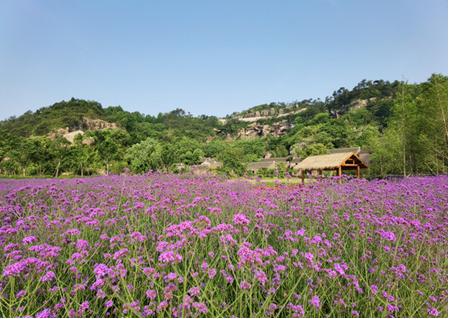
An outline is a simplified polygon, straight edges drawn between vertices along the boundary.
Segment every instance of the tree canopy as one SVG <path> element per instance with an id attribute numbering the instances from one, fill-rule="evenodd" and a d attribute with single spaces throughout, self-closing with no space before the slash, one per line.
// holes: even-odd
<path id="1" fill-rule="evenodd" d="M 246 164 L 261 159 L 268 153 L 276 157 L 295 156 L 300 158 L 328 152 L 332 148 L 359 146 L 371 152 L 370 176 L 384 176 L 388 174 L 439 174 L 447 172 L 448 125 L 447 120 L 447 75 L 433 74 L 426 82 L 415 84 L 402 82 L 374 81 L 363 80 L 352 89 L 340 88 L 323 101 L 311 99 L 287 103 L 281 102 L 262 104 L 239 113 L 232 114 L 223 119 L 212 116 L 194 116 L 180 108 L 154 116 L 125 111 L 121 106 L 103 107 L 100 103 L 73 98 L 0 122 L 0 175 L 34 175 L 57 176 L 64 174 L 85 175 L 103 173 L 120 173 L 126 166 L 134 173 L 143 173 L 150 170 L 173 171 L 181 164 L 187 166 L 200 164 L 207 156 L 223 162 L 221 172 L 231 175 L 244 175 Z M 250 139 L 239 138 L 239 132 L 253 124 L 241 119 L 260 116 L 259 125 L 271 126 L 283 120 L 291 129 L 280 135 L 269 134 Z M 82 130 L 85 135 L 78 135 L 71 143 L 58 132 L 61 128 L 68 132 Z M 90 120 L 99 121 L 107 127 L 89 128 Z"/>

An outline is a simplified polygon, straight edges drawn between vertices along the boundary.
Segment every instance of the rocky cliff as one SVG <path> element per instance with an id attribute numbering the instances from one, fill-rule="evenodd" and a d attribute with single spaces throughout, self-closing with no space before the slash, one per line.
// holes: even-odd
<path id="1" fill-rule="evenodd" d="M 49 133 L 48 136 L 49 138 L 54 139 L 58 136 L 62 136 L 71 143 L 73 144 L 75 139 L 79 135 L 84 135 L 86 131 L 91 131 L 107 129 L 116 129 L 120 127 L 115 123 L 109 122 L 99 119 L 83 118 L 83 120 L 80 129 L 75 129 L 67 127 L 65 128 L 60 128 Z M 88 138 L 83 140 L 83 144 L 89 145 L 93 143 L 93 138 Z"/>

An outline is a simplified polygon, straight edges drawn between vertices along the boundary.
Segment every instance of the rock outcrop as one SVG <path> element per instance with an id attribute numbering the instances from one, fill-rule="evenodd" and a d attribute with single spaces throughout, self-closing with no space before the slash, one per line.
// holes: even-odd
<path id="1" fill-rule="evenodd" d="M 244 139 L 251 138 L 264 137 L 270 135 L 277 137 L 281 136 L 287 133 L 287 131 L 293 126 L 286 121 L 282 121 L 280 122 L 274 123 L 270 125 L 264 124 L 251 123 L 247 128 L 243 128 L 239 130 L 237 134 L 237 138 Z"/>
<path id="2" fill-rule="evenodd" d="M 83 118 L 83 128 L 87 130 L 94 130 L 111 129 L 115 129 L 119 127 L 116 123 L 104 121 L 105 120 L 97 119 Z"/>
<path id="3" fill-rule="evenodd" d="M 116 129 L 120 127 L 117 124 L 112 122 L 108 122 L 100 119 L 95 119 L 83 118 L 82 129 L 72 129 L 68 127 L 58 129 L 49 133 L 48 136 L 51 139 L 55 139 L 58 135 L 63 137 L 72 144 L 74 143 L 75 139 L 78 135 L 84 135 L 86 131 L 91 130 L 91 131 L 107 129 Z M 90 145 L 94 142 L 93 138 L 89 137 L 88 138 L 84 138 L 82 143 L 86 145 Z"/>
<path id="4" fill-rule="evenodd" d="M 302 112 L 306 110 L 306 108 L 269 108 L 271 109 L 266 109 L 258 111 L 245 113 L 243 114 L 238 114 L 232 117 L 238 120 L 244 122 L 251 122 L 249 123 L 265 120 L 277 119 L 281 120 L 286 117 L 294 115 Z M 225 120 L 224 118 L 219 120 Z"/>

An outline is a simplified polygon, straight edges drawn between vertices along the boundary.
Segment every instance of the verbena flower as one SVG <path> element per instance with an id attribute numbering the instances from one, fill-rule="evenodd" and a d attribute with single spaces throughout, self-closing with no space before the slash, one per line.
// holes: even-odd
<path id="1" fill-rule="evenodd" d="M 41 282 L 46 282 L 54 280 L 55 278 L 56 277 L 54 272 L 53 271 L 49 271 L 45 273 L 40 279 Z"/>
<path id="2" fill-rule="evenodd" d="M 35 236 L 26 236 L 28 237 L 24 237 L 22 241 L 22 243 L 26 244 L 30 244 L 38 240 L 37 239 Z"/>
<path id="3" fill-rule="evenodd" d="M 429 307 L 428 310 L 428 314 L 432 316 L 437 317 L 441 314 L 440 313 L 437 309 L 433 307 Z"/>
<path id="4" fill-rule="evenodd" d="M 310 301 L 310 303 L 314 308 L 319 309 L 320 309 L 320 298 L 316 295 L 312 296 L 312 297 Z"/>
<path id="5" fill-rule="evenodd" d="M 159 257 L 159 261 L 163 263 L 178 263 L 182 261 L 182 257 L 180 254 L 176 253 L 173 251 L 167 251 L 162 253 L 161 253 Z"/>
<path id="6" fill-rule="evenodd" d="M 247 225 L 251 222 L 250 221 L 246 215 L 242 214 L 235 214 L 233 218 L 233 221 L 235 225 Z"/>

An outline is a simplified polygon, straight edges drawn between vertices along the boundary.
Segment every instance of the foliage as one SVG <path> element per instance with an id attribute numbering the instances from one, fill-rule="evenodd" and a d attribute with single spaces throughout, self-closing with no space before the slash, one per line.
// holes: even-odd
<path id="1" fill-rule="evenodd" d="M 155 173 L 141 176 L 111 176 L 62 180 L 56 179 L 0 180 L 1 233 L 0 268 L 0 314 L 4 317 L 84 318 L 109 317 L 256 318 L 260 317 L 377 318 L 447 317 L 448 217 L 447 176 L 407 178 L 396 182 L 381 180 L 327 180 L 303 186 L 255 183 L 238 180 L 230 181 L 215 177 L 189 177 Z"/>
<path id="2" fill-rule="evenodd" d="M 10 132 L 15 135 L 25 136 L 36 135 L 44 135 L 55 129 L 68 127 L 71 129 L 78 129 L 82 128 L 83 118 L 97 118 L 102 116 L 103 110 L 99 102 L 80 100 L 73 98 L 67 102 L 64 101 L 53 104 L 52 106 L 40 108 L 35 112 L 28 111 L 18 118 L 12 118 L 0 123 L 0 127 Z"/>
<path id="3" fill-rule="evenodd" d="M 371 162 L 368 176 L 427 174 L 436 175 L 447 171 L 447 145 L 448 141 L 447 106 L 447 76 L 434 74 L 425 82 L 418 84 L 382 81 L 361 81 L 352 89 L 340 88 L 324 101 L 310 99 L 288 103 L 279 102 L 259 105 L 240 113 L 235 113 L 220 121 L 214 116 L 193 116 L 180 108 L 153 116 L 123 110 L 122 106 L 112 106 L 104 108 L 97 102 L 74 99 L 62 102 L 0 122 L 0 175 L 58 176 L 62 174 L 85 175 L 119 173 L 127 166 L 133 173 L 143 173 L 149 170 L 173 171 L 179 164 L 190 166 L 199 164 L 206 158 L 212 158 L 224 162 L 221 171 L 229 175 L 244 175 L 246 164 L 261 159 L 268 153 L 275 157 L 298 157 L 302 159 L 310 155 L 323 154 L 334 148 L 347 147 L 360 147 L 371 152 Z M 245 117 L 264 116 L 263 120 L 258 120 L 258 125 L 271 125 L 283 120 L 293 127 L 283 136 L 270 135 L 252 139 L 238 139 L 240 129 L 248 128 L 250 124 L 238 119 Z M 73 143 L 69 143 L 56 131 L 61 128 L 86 131 L 84 135 L 77 137 Z M 102 120 L 117 128 L 86 130 L 87 120 Z M 145 158 L 154 152 L 153 159 Z M 148 148 L 151 143 L 155 149 Z"/>
<path id="4" fill-rule="evenodd" d="M 141 142 L 130 147 L 127 151 L 125 156 L 125 160 L 127 160 L 130 165 L 131 170 L 137 173 L 144 173 L 150 170 L 154 170 L 161 166 L 163 162 L 162 157 L 162 148 L 160 144 L 155 140 L 151 138 L 147 138 L 147 139 Z"/>
<path id="5" fill-rule="evenodd" d="M 405 175 L 420 174 L 438 174 L 447 171 L 447 135 L 447 91 L 448 85 L 447 78 L 439 75 L 433 75 L 427 82 L 417 85 L 401 84 L 398 93 L 395 97 L 391 116 L 384 134 L 376 141 L 371 144 L 374 154 L 373 171 L 382 176 L 386 174 L 401 174 Z"/>

